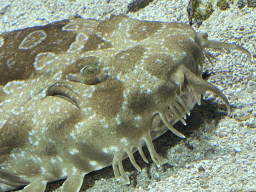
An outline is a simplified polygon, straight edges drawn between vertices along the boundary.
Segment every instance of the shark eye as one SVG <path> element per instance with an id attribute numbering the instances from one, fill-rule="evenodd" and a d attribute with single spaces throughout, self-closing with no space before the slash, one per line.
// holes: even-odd
<path id="1" fill-rule="evenodd" d="M 95 85 L 101 83 L 101 82 L 106 80 L 109 75 L 108 76 L 108 71 L 105 69 L 103 70 L 104 63 L 98 58 L 96 57 L 89 57 L 85 58 L 79 59 L 74 63 L 73 67 L 74 67 L 72 71 L 71 69 L 71 73 L 68 73 L 65 78 L 71 81 L 77 82 L 88 85 Z"/>
<path id="2" fill-rule="evenodd" d="M 101 81 L 105 81 L 108 76 L 109 75 L 101 72 L 100 71 L 97 66 L 89 65 L 88 65 L 84 67 L 80 70 L 80 73 L 74 74 L 68 74 L 66 77 L 66 79 L 76 82 L 78 82 L 89 85 L 93 85 L 103 82 Z"/>
<path id="3" fill-rule="evenodd" d="M 96 66 L 90 65 L 88 65 L 84 67 L 80 70 L 80 74 L 84 76 L 86 78 L 90 78 L 95 77 L 98 73 L 98 68 Z"/>

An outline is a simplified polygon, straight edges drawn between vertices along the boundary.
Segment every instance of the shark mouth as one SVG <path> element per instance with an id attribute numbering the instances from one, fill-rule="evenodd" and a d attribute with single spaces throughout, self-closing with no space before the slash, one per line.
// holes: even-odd
<path id="1" fill-rule="evenodd" d="M 146 146 L 154 163 L 159 167 L 163 164 L 165 164 L 168 160 L 160 156 L 155 150 L 152 141 L 167 131 L 168 129 L 181 138 L 185 138 L 185 136 L 172 127 L 176 122 L 181 121 L 186 126 L 185 118 L 186 120 L 186 115 L 190 115 L 190 110 L 194 108 L 195 104 L 197 103 L 193 91 L 191 91 L 185 94 L 180 97 L 177 96 L 177 101 L 173 108 L 169 107 L 166 111 L 159 112 L 155 114 L 152 118 L 151 127 L 149 132 L 144 133 L 139 142 L 131 147 L 118 151 L 114 155 L 114 157 L 112 165 L 116 179 L 118 180 L 122 179 L 126 184 L 130 184 L 129 178 L 124 170 L 122 163 L 122 160 L 128 156 L 131 162 L 138 172 L 142 171 L 138 164 L 137 164 L 133 155 L 133 152 L 138 151 L 144 161 L 147 163 L 149 162 L 144 153 L 142 149 L 144 145 Z"/>
<path id="2" fill-rule="evenodd" d="M 192 73 L 192 72 L 185 67 L 181 66 L 179 72 L 184 78 L 184 82 L 186 82 L 187 92 L 182 94 L 176 93 L 177 89 L 170 89 L 169 96 L 159 101 L 154 117 L 152 119 L 153 124 L 149 125 L 150 126 L 149 130 L 142 135 L 137 143 L 133 143 L 131 146 L 123 148 L 115 152 L 113 162 L 112 164 L 115 176 L 118 181 L 121 177 L 126 184 L 130 183 L 129 179 L 124 170 L 122 163 L 123 158 L 128 156 L 131 162 L 135 168 L 139 171 L 141 171 L 141 169 L 136 162 L 133 155 L 134 151 L 138 150 L 141 156 L 146 163 L 149 163 L 143 152 L 142 147 L 145 144 L 147 148 L 153 161 L 159 168 L 161 164 L 167 163 L 167 159 L 164 158 L 157 154 L 155 150 L 153 145 L 152 140 L 156 138 L 168 130 L 172 132 L 176 135 L 182 138 L 186 138 L 183 134 L 172 127 L 177 121 L 181 121 L 186 126 L 185 118 L 186 120 L 186 115 L 190 115 L 190 110 L 193 109 L 196 103 L 199 105 L 201 104 L 201 95 L 204 98 L 206 91 L 210 91 L 218 95 L 223 100 L 227 107 L 228 113 L 229 115 L 230 111 L 230 106 L 226 97 L 218 88 Z M 182 87 L 182 85 L 177 85 L 176 83 L 177 87 Z M 166 89 L 167 86 L 163 88 Z"/>

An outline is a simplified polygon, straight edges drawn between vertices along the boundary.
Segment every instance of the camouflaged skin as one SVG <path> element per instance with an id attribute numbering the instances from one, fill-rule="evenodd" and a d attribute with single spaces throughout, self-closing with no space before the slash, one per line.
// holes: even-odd
<path id="1" fill-rule="evenodd" d="M 129 183 L 129 179 L 122 166 L 122 160 L 128 156 L 135 168 L 141 171 L 133 156 L 133 152 L 138 150 L 144 160 L 147 161 L 141 147 L 146 145 L 154 162 L 159 166 L 167 161 L 156 153 L 151 141 L 169 129 L 178 136 L 184 138 L 185 136 L 172 127 L 177 121 L 187 124 L 184 120 L 196 103 L 200 104 L 201 96 L 208 90 L 214 92 L 222 98 L 230 113 L 230 107 L 227 99 L 218 88 L 202 79 L 202 67 L 205 56 L 210 59 L 211 55 L 204 48 L 233 48 L 241 50 L 250 57 L 249 52 L 239 46 L 207 40 L 207 34 L 197 33 L 189 26 L 185 24 L 142 21 L 131 19 L 123 15 L 111 17 L 104 21 L 77 18 L 72 20 L 65 20 L 44 26 L 40 26 L 1 34 L 0 39 L 0 155 L 0 191 L 5 191 L 25 185 L 24 192 L 43 192 L 48 182 L 67 178 L 62 187 L 62 192 L 79 191 L 85 174 L 112 165 L 117 180 L 122 178 L 125 183 Z"/>

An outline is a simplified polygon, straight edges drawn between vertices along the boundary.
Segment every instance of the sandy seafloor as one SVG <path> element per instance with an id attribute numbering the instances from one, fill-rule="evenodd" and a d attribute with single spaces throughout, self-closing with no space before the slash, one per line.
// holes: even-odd
<path id="1" fill-rule="evenodd" d="M 136 152 L 135 157 L 142 170 L 139 174 L 127 159 L 123 161 L 131 179 L 131 185 L 125 185 L 121 182 L 116 182 L 111 166 L 99 171 L 86 175 L 81 191 L 100 191 L 104 192 L 145 191 L 149 192 L 163 191 L 256 191 L 256 87 L 256 9 L 246 7 L 238 9 L 237 1 L 230 5 L 229 9 L 222 11 L 216 7 L 216 2 L 212 1 L 215 11 L 196 31 L 208 33 L 210 40 L 220 41 L 238 44 L 249 50 L 252 55 L 252 62 L 250 63 L 246 55 L 236 50 L 232 50 L 221 53 L 211 51 L 217 58 L 212 67 L 209 62 L 205 62 L 205 67 L 211 75 L 208 80 L 221 89 L 228 98 L 232 108 L 232 113 L 229 117 L 224 112 L 225 108 L 221 100 L 217 98 L 211 93 L 207 93 L 206 98 L 199 107 L 195 107 L 187 121 L 188 126 L 182 126 L 179 122 L 174 128 L 185 131 L 190 135 L 184 140 L 180 139 L 169 132 L 154 141 L 156 151 L 169 160 L 167 164 L 158 169 L 152 161 L 148 164 L 144 163 L 140 156 Z M 23 28 L 46 24 L 64 19 L 70 19 L 77 15 L 86 18 L 104 19 L 113 14 L 125 14 L 130 0 L 88 0 L 84 1 L 80 0 L 0 0 L 0 32 L 6 32 Z M 187 1 L 177 0 L 155 0 L 147 6 L 133 13 L 128 13 L 129 17 L 145 20 L 188 23 L 188 19 L 186 11 Z M 47 191 L 60 191 L 59 187 L 63 181 L 48 184 Z M 150 159 L 148 152 L 147 158 Z"/>

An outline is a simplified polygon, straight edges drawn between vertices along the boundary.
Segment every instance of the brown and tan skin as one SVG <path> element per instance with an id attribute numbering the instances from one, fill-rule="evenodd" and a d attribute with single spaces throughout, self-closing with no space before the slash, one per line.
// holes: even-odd
<path id="1" fill-rule="evenodd" d="M 140 170 L 132 154 L 138 149 L 143 159 L 147 162 L 141 147 L 146 145 L 154 162 L 159 166 L 167 161 L 158 155 L 154 149 L 151 141 L 168 130 L 181 137 L 186 137 L 172 127 L 177 121 L 182 121 L 185 125 L 186 116 L 196 103 L 200 104 L 201 96 L 208 90 L 214 92 L 222 98 L 230 113 L 230 107 L 227 99 L 219 89 L 201 78 L 204 56 L 211 57 L 203 48 L 233 48 L 241 50 L 250 57 L 249 52 L 239 46 L 207 40 L 207 34 L 197 34 L 190 26 L 183 24 L 140 21 L 121 15 L 111 17 L 104 21 L 76 19 L 58 22 L 44 26 L 29 28 L 0 35 L 0 68 L 1 72 L 0 81 L 1 88 L 0 101 L 0 191 L 5 191 L 25 185 L 24 192 L 44 192 L 47 182 L 67 178 L 63 185 L 62 192 L 79 191 L 85 174 L 112 165 L 117 180 L 122 178 L 126 184 L 130 182 L 122 166 L 122 160 L 128 156 L 135 168 Z"/>

